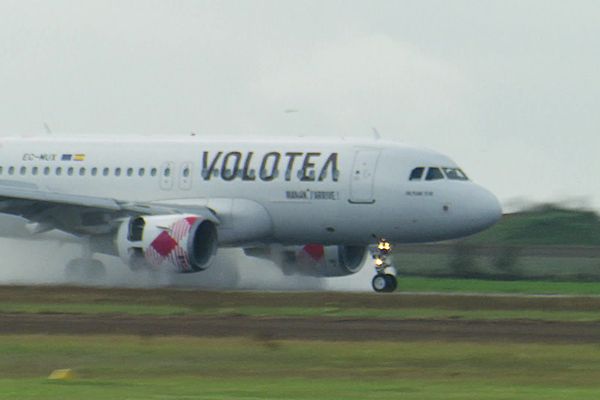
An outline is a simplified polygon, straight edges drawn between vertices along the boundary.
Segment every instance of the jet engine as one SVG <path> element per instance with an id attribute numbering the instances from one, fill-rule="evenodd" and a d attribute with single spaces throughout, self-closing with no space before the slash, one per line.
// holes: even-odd
<path id="1" fill-rule="evenodd" d="M 118 230 L 115 243 L 119 257 L 125 261 L 133 269 L 149 268 L 156 269 L 169 268 L 178 272 L 186 273 L 200 271 L 209 267 L 216 253 L 218 243 L 215 223 L 203 217 L 195 215 L 159 215 L 134 217 L 123 221 Z"/>
<path id="2" fill-rule="evenodd" d="M 318 277 L 335 277 L 351 275 L 359 271 L 362 267 L 368 251 L 367 247 L 363 246 L 352 246 L 348 245 L 336 246 L 326 246 L 319 244 L 308 244 L 300 246 L 283 246 L 273 245 L 266 247 L 248 248 L 244 249 L 245 254 L 249 256 L 267 259 L 274 262 L 287 275 L 300 275 Z"/>

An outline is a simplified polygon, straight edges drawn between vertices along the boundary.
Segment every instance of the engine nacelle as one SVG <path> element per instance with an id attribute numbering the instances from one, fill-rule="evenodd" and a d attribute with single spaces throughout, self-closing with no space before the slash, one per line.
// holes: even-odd
<path id="1" fill-rule="evenodd" d="M 285 274 L 290 275 L 294 274 L 307 276 L 320 277 L 335 277 L 351 275 L 359 271 L 362 267 L 368 251 L 367 247 L 361 246 L 326 246 L 318 244 L 309 244 L 301 246 L 281 246 L 273 245 L 268 247 L 252 248 L 244 249 L 245 254 L 249 256 L 267 259 L 274 262 Z"/>
<path id="2" fill-rule="evenodd" d="M 209 267 L 216 253 L 218 244 L 216 227 L 214 222 L 197 215 L 161 215 L 157 216 L 142 216 L 126 219 L 119 227 L 115 242 L 119 256 L 133 269 L 148 267 L 155 269 L 170 268 L 184 273 L 201 271 Z"/>

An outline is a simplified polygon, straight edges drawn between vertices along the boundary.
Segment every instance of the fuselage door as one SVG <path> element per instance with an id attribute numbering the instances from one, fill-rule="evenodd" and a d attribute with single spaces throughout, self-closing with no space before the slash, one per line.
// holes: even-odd
<path id="1" fill-rule="evenodd" d="M 350 185 L 350 196 L 349 201 L 352 203 L 373 203 L 375 202 L 373 190 L 373 186 L 376 167 L 380 152 L 380 150 L 357 150 L 355 155 Z"/>
<path id="2" fill-rule="evenodd" d="M 193 163 L 189 162 L 183 162 L 180 168 L 179 183 L 179 188 L 182 190 L 190 190 L 192 185 L 192 181 Z"/>
<path id="3" fill-rule="evenodd" d="M 161 165 L 160 172 L 160 188 L 163 190 L 171 190 L 173 186 L 173 177 L 174 173 L 173 169 L 174 165 L 173 162 L 166 162 Z"/>

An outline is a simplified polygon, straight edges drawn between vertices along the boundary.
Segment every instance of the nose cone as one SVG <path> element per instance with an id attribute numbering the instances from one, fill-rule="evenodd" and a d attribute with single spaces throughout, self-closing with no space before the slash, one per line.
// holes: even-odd
<path id="1" fill-rule="evenodd" d="M 490 227 L 499 221 L 502 216 L 502 208 L 496 196 L 486 189 L 480 186 L 475 186 L 471 198 L 470 204 L 467 213 L 469 217 L 472 233 L 475 233 L 481 231 Z"/>

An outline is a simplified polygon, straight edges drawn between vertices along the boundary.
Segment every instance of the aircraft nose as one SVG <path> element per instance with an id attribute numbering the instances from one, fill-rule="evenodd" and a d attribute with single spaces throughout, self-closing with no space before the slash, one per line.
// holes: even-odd
<path id="1" fill-rule="evenodd" d="M 475 201 L 472 203 L 474 206 L 470 213 L 474 229 L 477 231 L 483 230 L 493 225 L 499 221 L 502 216 L 502 208 L 496 196 L 488 190 L 480 186 L 477 186 L 473 195 Z"/>

